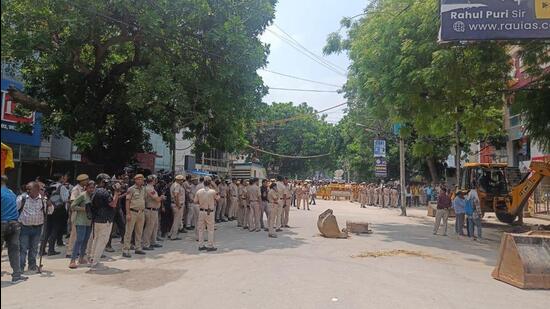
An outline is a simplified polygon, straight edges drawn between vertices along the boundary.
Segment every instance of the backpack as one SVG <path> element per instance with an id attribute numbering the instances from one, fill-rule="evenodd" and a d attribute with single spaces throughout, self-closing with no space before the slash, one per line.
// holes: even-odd
<path id="1" fill-rule="evenodd" d="M 467 199 L 465 202 L 465 212 L 467 216 L 472 216 L 474 212 L 474 208 L 472 199 Z"/>
<path id="2" fill-rule="evenodd" d="M 50 201 L 54 206 L 54 208 L 58 208 L 65 205 L 61 197 L 60 190 L 60 189 L 62 185 L 60 183 L 56 188 L 51 194 L 50 197 Z"/>

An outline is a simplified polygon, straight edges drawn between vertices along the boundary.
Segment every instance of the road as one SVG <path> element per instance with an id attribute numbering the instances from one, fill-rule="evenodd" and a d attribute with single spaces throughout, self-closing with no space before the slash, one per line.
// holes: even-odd
<path id="1" fill-rule="evenodd" d="M 2 256 L 2 308 L 153 308 L 317 308 L 528 308 L 546 308 L 550 302 L 550 292 L 538 290 L 522 290 L 492 279 L 490 274 L 495 264 L 501 231 L 510 228 L 490 220 L 484 231 L 488 238 L 480 243 L 454 236 L 453 225 L 449 225 L 449 237 L 435 236 L 431 233 L 433 218 L 425 217 L 426 209 L 409 209 L 409 217 L 400 217 L 398 209 L 360 208 L 356 203 L 320 201 L 309 211 L 291 209 L 290 229 L 285 230 L 278 239 L 269 239 L 266 232 L 252 233 L 235 227 L 235 222 L 217 225 L 216 240 L 219 251 L 214 253 L 199 253 L 190 233 L 183 241 L 165 241 L 163 248 L 145 256 L 125 259 L 120 256 L 120 248 L 105 265 L 109 266 L 108 270 L 91 273 L 85 268 L 74 270 L 68 269 L 68 260 L 63 258 L 48 258 L 45 262 L 46 273 L 31 275 L 28 281 L 12 285 L 5 271 L 9 269 L 5 250 Z M 371 223 L 373 234 L 352 237 L 348 239 L 326 239 L 318 235 L 316 224 L 317 216 L 328 207 L 333 209 L 341 227 L 348 220 L 363 220 Z M 417 252 L 423 256 L 356 257 L 362 253 L 401 249 Z M 535 221 L 526 218 L 527 223 Z"/>

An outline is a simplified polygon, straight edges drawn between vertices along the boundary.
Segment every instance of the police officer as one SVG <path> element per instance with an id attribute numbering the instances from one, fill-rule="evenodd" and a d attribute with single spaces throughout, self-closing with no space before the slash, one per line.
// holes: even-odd
<path id="1" fill-rule="evenodd" d="M 153 250 L 153 248 L 159 248 L 163 246 L 156 243 L 157 234 L 159 221 L 158 213 L 162 203 L 166 197 L 164 195 L 158 196 L 155 186 L 158 182 L 158 178 L 154 175 L 149 175 L 147 178 L 147 184 L 145 188 L 146 193 L 145 202 L 145 208 L 144 212 L 145 216 L 145 225 L 143 237 L 143 250 Z"/>
<path id="2" fill-rule="evenodd" d="M 283 227 L 290 228 L 289 224 L 288 226 L 289 220 L 290 205 L 291 195 L 290 187 L 287 176 L 283 180 L 282 190 L 283 198 L 283 208 L 282 213 L 281 224 Z M 280 193 L 281 193 L 281 189 L 278 189 Z"/>
<path id="3" fill-rule="evenodd" d="M 142 255 L 146 253 L 142 249 L 142 236 L 145 220 L 144 209 L 145 211 L 145 195 L 146 197 L 144 182 L 144 176 L 141 174 L 136 174 L 134 177 L 135 184 L 128 189 L 126 197 L 126 225 L 123 249 L 123 257 L 131 258 L 130 249 L 132 234 L 135 233 L 135 253 Z"/>
<path id="4" fill-rule="evenodd" d="M 278 221 L 280 222 L 281 211 L 279 194 L 277 190 L 277 184 L 274 182 L 272 182 L 269 190 L 267 199 L 269 204 L 268 221 L 268 230 L 269 232 L 268 236 L 272 238 L 277 238 L 277 235 L 275 233 L 275 227 Z M 276 229 L 279 231 L 281 229 Z"/>
<path id="5" fill-rule="evenodd" d="M 218 191 L 220 198 L 218 201 L 218 203 L 216 211 L 216 221 L 219 222 L 225 222 L 227 221 L 227 217 L 225 217 L 226 207 L 227 203 L 227 193 L 228 189 L 224 181 L 217 180 L 218 187 Z"/>
<path id="6" fill-rule="evenodd" d="M 203 250 L 210 251 L 214 251 L 218 250 L 214 246 L 215 204 L 219 197 L 217 193 L 211 186 L 211 178 L 207 175 L 204 179 L 204 186 L 197 191 L 194 197 L 194 204 L 199 205 L 199 214 L 197 224 L 199 247 L 199 251 Z M 204 243 L 204 233 L 206 227 L 208 234 L 208 247 Z"/>
<path id="7" fill-rule="evenodd" d="M 239 202 L 239 189 L 237 184 L 237 180 L 236 178 L 232 178 L 232 182 L 229 186 L 229 202 L 230 200 L 229 209 L 229 220 L 232 221 L 236 219 Z"/>
<path id="8" fill-rule="evenodd" d="M 255 231 L 256 232 L 260 232 L 261 209 L 260 205 L 261 193 L 258 184 L 259 179 L 255 178 L 251 180 L 251 183 L 248 188 L 249 208 L 249 231 L 251 232 Z"/>
<path id="9" fill-rule="evenodd" d="M 182 223 L 183 211 L 185 204 L 185 191 L 182 185 L 184 180 L 184 175 L 177 175 L 175 178 L 175 182 L 171 185 L 170 189 L 171 199 L 172 204 L 171 204 L 173 215 L 173 220 L 171 230 L 169 235 L 171 240 L 178 240 L 182 239 L 178 237 L 178 232 Z"/>

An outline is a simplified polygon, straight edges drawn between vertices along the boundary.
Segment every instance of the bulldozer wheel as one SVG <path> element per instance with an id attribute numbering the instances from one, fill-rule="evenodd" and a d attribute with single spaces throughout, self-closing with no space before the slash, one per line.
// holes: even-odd
<path id="1" fill-rule="evenodd" d="M 495 214 L 499 221 L 509 224 L 513 224 L 517 216 L 515 216 L 505 212 L 496 212 Z"/>

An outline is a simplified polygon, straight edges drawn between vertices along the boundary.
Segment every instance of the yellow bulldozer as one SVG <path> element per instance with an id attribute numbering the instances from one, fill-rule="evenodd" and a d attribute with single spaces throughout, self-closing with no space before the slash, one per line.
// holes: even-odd
<path id="1" fill-rule="evenodd" d="M 543 161 L 532 161 L 530 165 L 530 172 L 522 178 L 520 178 L 519 169 L 509 167 L 504 163 L 465 163 L 459 191 L 477 190 L 480 199 L 482 212 L 494 212 L 499 221 L 510 224 L 514 223 L 518 217 L 521 224 L 524 208 L 527 203 L 529 198 L 544 177 L 550 177 L 550 161 L 547 160 Z"/>

